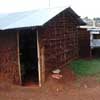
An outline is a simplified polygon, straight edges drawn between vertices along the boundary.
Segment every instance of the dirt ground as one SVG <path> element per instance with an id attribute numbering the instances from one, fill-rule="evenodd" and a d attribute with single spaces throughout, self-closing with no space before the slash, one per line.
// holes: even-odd
<path id="1" fill-rule="evenodd" d="M 92 77 L 77 78 L 74 74 L 69 68 L 64 68 L 60 71 L 62 71 L 63 78 L 58 80 L 57 79 L 53 79 L 51 76 L 51 73 L 48 78 L 48 79 L 42 87 L 40 88 L 37 86 L 30 86 L 24 87 L 20 86 L 12 85 L 8 83 L 2 82 L 0 82 L 0 100 L 100 100 L 100 82 L 95 80 L 97 79 L 94 76 Z"/>

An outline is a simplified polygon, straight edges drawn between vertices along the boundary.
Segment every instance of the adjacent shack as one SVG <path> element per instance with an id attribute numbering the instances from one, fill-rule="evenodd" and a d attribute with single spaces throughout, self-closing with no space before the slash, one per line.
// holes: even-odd
<path id="1" fill-rule="evenodd" d="M 31 81 L 40 85 L 40 87 L 47 77 L 49 72 L 54 69 L 56 68 L 60 68 L 71 61 L 79 57 L 79 36 L 81 31 L 82 33 L 81 29 L 76 28 L 81 25 L 85 25 L 85 24 L 79 16 L 69 7 L 70 8 L 62 9 L 44 9 L 39 11 L 35 11 L 19 13 L 9 14 L 4 16 L 0 18 L 0 30 L 1 28 L 0 35 L 0 79 L 11 82 L 11 83 L 22 84 L 22 85 L 26 83 Z"/>
<path id="2" fill-rule="evenodd" d="M 90 43 L 90 32 L 86 30 L 88 29 L 85 28 L 79 28 L 78 31 L 79 31 L 78 38 L 79 54 L 79 57 L 82 58 L 87 58 L 91 56 L 91 52 Z"/>

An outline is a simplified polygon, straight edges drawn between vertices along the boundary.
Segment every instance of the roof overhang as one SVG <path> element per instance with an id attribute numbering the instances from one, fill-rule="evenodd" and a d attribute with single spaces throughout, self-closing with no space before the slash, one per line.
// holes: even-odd
<path id="1" fill-rule="evenodd" d="M 86 25 L 86 23 L 71 9 L 73 8 L 67 7 L 69 8 L 62 7 L 60 8 L 54 8 L 42 9 L 31 11 L 21 12 L 8 14 L 2 15 L 0 17 L 0 30 L 4 30 L 15 29 L 28 28 L 42 26 L 51 19 L 60 13 L 66 10 L 66 11 L 72 15 L 73 15 L 73 16 L 78 23 L 79 27 L 81 25 Z"/>

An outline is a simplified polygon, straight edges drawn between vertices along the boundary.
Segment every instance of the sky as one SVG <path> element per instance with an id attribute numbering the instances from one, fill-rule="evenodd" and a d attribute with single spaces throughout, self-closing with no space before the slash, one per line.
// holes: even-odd
<path id="1" fill-rule="evenodd" d="M 95 17 L 100 17 L 100 12 L 99 14 L 100 6 L 100 0 L 0 0 L 0 13 L 7 13 L 18 12 L 31 10 L 45 8 L 52 7 L 50 8 L 57 7 L 70 7 L 68 6 L 72 7 L 72 8 L 79 16 L 84 17 L 94 18 Z"/>

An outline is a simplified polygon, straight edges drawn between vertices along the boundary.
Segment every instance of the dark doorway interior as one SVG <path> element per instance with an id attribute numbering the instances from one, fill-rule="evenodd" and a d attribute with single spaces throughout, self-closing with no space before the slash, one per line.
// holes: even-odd
<path id="1" fill-rule="evenodd" d="M 28 30 L 24 30 L 20 31 L 19 38 L 20 55 L 20 59 L 21 71 L 22 81 L 22 85 L 27 85 L 31 83 L 33 84 L 37 84 L 38 82 L 38 61 L 37 57 L 38 59 L 37 54 L 37 37 L 35 29 L 34 31 L 30 29 L 26 29 Z"/>
<path id="2" fill-rule="evenodd" d="M 92 56 L 98 58 L 100 57 L 100 47 L 96 48 L 93 48 L 92 51 Z"/>

